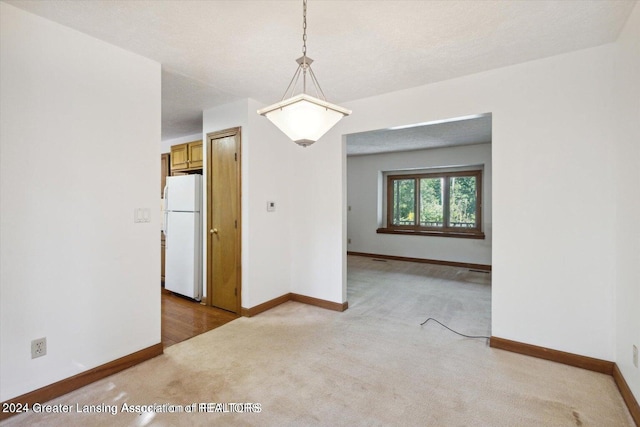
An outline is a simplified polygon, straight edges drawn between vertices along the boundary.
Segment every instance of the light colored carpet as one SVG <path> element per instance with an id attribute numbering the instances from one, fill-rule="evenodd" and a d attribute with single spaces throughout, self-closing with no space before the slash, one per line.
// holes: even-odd
<path id="1" fill-rule="evenodd" d="M 253 318 L 241 318 L 195 338 L 167 348 L 164 355 L 51 401 L 50 404 L 91 405 L 117 405 L 118 414 L 24 414 L 5 421 L 5 425 L 125 426 L 214 425 L 257 426 L 634 426 L 615 384 L 610 376 L 490 348 L 485 340 L 462 338 L 432 322 L 419 326 L 427 317 L 434 317 L 456 330 L 473 335 L 490 335 L 490 275 L 456 268 L 393 261 L 381 262 L 359 257 L 349 257 L 349 309 L 341 314 L 291 301 Z M 185 406 L 200 402 L 259 403 L 262 412 L 120 413 L 122 404 L 168 404 Z"/>

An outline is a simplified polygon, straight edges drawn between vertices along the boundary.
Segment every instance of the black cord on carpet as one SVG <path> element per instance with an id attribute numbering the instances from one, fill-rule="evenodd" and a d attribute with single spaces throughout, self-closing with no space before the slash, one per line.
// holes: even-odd
<path id="1" fill-rule="evenodd" d="M 485 339 L 489 340 L 491 338 L 488 336 L 474 336 L 463 334 L 452 329 L 447 326 L 436 319 L 430 317 L 420 324 L 421 327 L 429 321 L 432 320 L 436 322 L 450 331 L 453 332 L 458 335 L 468 338 L 474 338 Z"/>

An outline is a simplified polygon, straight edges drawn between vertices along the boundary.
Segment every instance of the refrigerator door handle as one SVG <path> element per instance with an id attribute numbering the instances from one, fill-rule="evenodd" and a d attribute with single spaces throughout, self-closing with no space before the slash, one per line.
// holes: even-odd
<path id="1" fill-rule="evenodd" d="M 168 246 L 169 242 L 167 241 L 169 240 L 168 235 L 168 230 L 169 226 L 168 222 L 169 220 L 168 211 L 165 210 L 164 215 L 165 219 L 164 220 L 164 230 L 163 230 L 165 237 L 165 246 Z"/>
<path id="2" fill-rule="evenodd" d="M 163 192 L 164 205 L 164 209 L 163 213 L 164 217 L 163 226 L 163 230 L 162 230 L 165 236 L 165 240 L 166 242 L 168 231 L 168 209 L 167 211 L 168 205 L 168 185 L 165 185 Z"/>
<path id="3" fill-rule="evenodd" d="M 165 211 L 168 204 L 168 185 L 165 185 L 164 189 L 163 190 L 163 198 L 165 202 Z"/>

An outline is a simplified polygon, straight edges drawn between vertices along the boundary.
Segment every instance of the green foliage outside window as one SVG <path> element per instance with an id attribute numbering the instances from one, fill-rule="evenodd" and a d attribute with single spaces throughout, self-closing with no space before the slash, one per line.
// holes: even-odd
<path id="1" fill-rule="evenodd" d="M 413 224 L 415 216 L 415 187 L 413 179 L 399 179 L 394 181 L 394 224 L 403 225 Z"/>
<path id="2" fill-rule="evenodd" d="M 424 226 L 441 227 L 444 225 L 443 221 L 444 217 L 443 194 L 443 178 L 421 178 L 420 183 L 420 225 Z"/>
<path id="3" fill-rule="evenodd" d="M 449 222 L 451 227 L 475 227 L 476 223 L 476 177 L 450 177 L 450 220 Z"/>

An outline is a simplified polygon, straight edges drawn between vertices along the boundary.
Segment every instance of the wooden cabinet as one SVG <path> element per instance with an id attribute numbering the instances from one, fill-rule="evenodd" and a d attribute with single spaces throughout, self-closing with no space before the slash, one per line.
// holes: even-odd
<path id="1" fill-rule="evenodd" d="M 188 144 L 189 162 L 189 169 L 202 169 L 203 165 L 203 141 L 197 141 Z"/>
<path id="2" fill-rule="evenodd" d="M 171 172 L 179 172 L 201 170 L 203 166 L 203 144 L 201 140 L 172 146 L 171 149 Z"/>
<path id="3" fill-rule="evenodd" d="M 171 147 L 171 165 L 170 165 L 172 172 L 182 170 L 186 170 L 188 167 L 188 144 L 184 144 L 176 145 Z"/>

